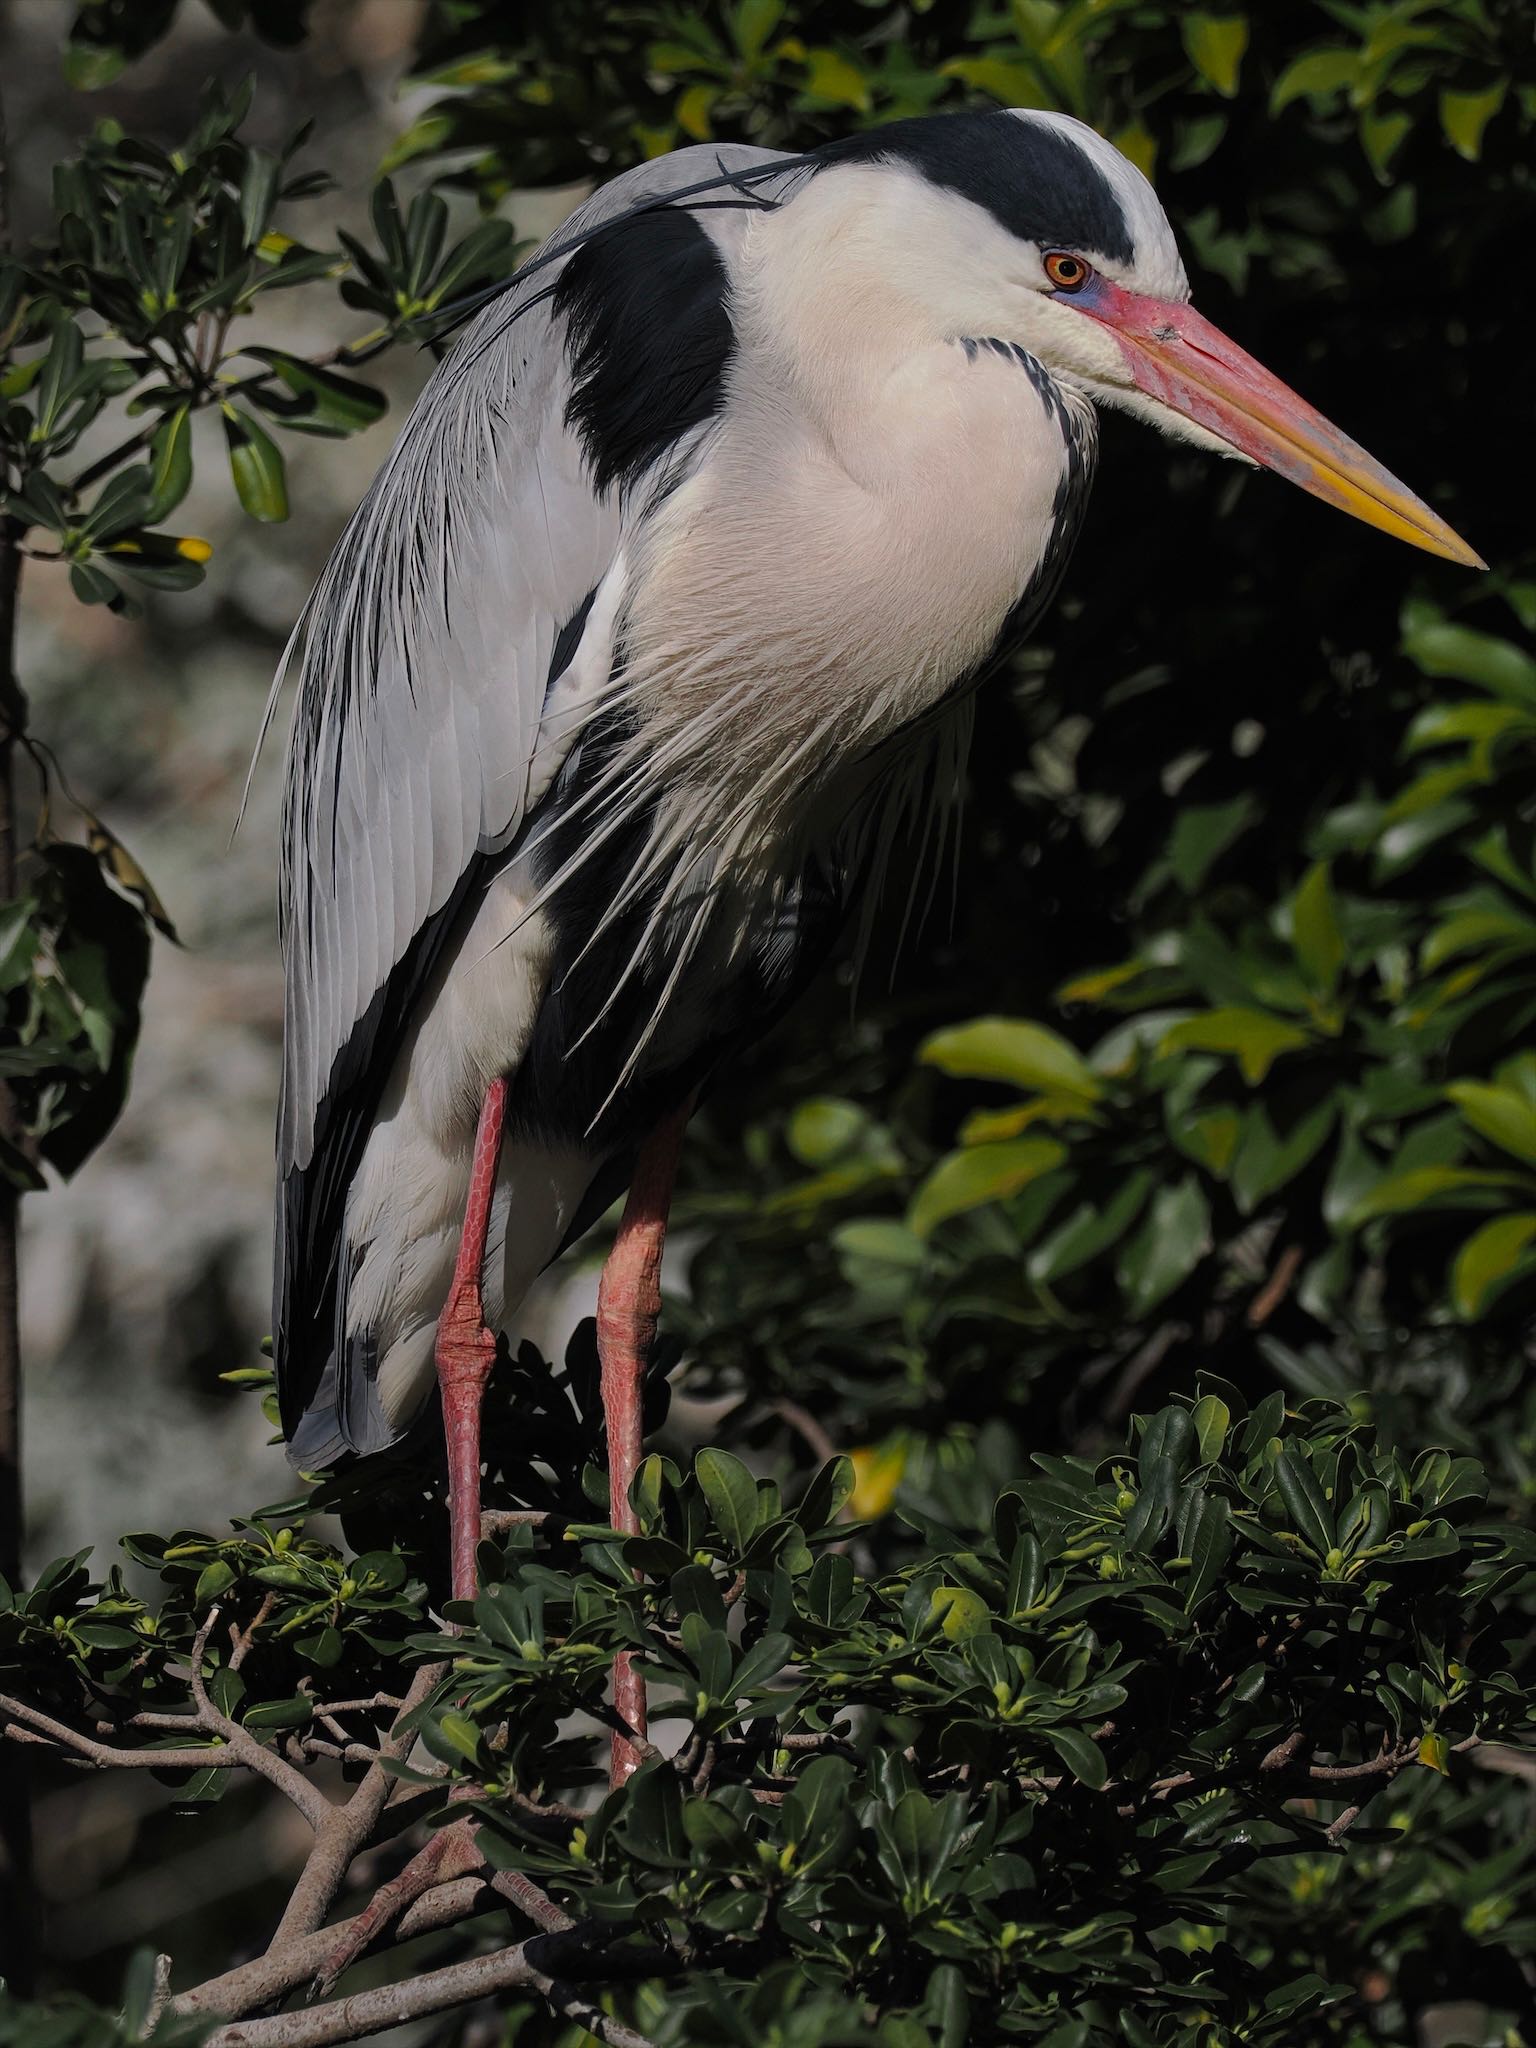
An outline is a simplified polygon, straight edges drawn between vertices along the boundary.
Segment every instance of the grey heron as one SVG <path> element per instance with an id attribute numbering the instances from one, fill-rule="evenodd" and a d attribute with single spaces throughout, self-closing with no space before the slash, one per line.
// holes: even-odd
<path id="1" fill-rule="evenodd" d="M 640 1379 L 658 1308 L 657 1274 L 682 1124 L 724 1060 L 786 1008 L 878 879 L 902 821 L 953 790 L 963 764 L 971 694 L 1039 618 L 1073 546 L 1096 460 L 1096 406 L 1120 406 L 1168 435 L 1267 467 L 1373 525 L 1462 565 L 1479 560 L 1430 508 L 1194 311 L 1173 232 L 1147 180 L 1093 130 L 1061 114 L 999 110 L 904 120 L 799 156 L 740 146 L 689 148 L 612 180 L 475 317 L 430 381 L 309 601 L 285 789 L 282 930 L 287 975 L 274 1334 L 284 1430 L 302 1468 L 388 1447 L 440 1386 L 448 1455 L 454 1594 L 472 1596 L 479 1517 L 481 1394 L 503 1331 L 538 1273 L 629 1188 L 597 1311 L 614 1526 L 634 1529 L 630 1491 L 640 1454 Z M 622 1672 L 621 1712 L 639 1727 L 644 1697 Z"/>

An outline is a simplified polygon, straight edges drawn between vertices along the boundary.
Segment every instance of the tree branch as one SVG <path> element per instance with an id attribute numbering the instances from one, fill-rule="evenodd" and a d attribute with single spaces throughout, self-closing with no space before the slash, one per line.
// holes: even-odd
<path id="1" fill-rule="evenodd" d="M 219 1618 L 220 1607 L 212 1606 L 189 1652 L 189 1682 L 201 1725 L 207 1732 L 220 1734 L 236 1757 L 282 1792 L 318 1832 L 336 1809 L 296 1767 L 282 1759 L 242 1726 L 216 1708 L 210 1698 L 201 1672 L 202 1658 L 209 1637 Z"/>
<path id="2" fill-rule="evenodd" d="M 32 1729 L 99 1768 L 146 1768 L 169 1769 L 233 1768 L 246 1761 L 225 1746 L 125 1749 L 96 1740 L 11 1697 L 0 1694 L 0 1713 L 24 1729 Z M 34 1739 L 8 1727 L 0 1731 L 13 1740 Z"/>
<path id="3" fill-rule="evenodd" d="M 612 2048 L 654 2048 L 645 2036 L 600 2012 L 574 1986 L 545 1967 L 577 1963 L 592 1947 L 592 1932 L 580 1926 L 564 1932 L 531 1936 L 526 1941 L 432 1971 L 401 1983 L 357 1993 L 317 2007 L 247 2021 L 217 2029 L 204 2048 L 327 2048 L 512 1989 L 532 1988 L 556 2009 Z"/>
<path id="4" fill-rule="evenodd" d="M 352 1862 L 375 1829 L 396 1783 L 386 1763 L 402 1761 L 414 1742 L 415 1729 L 404 1726 L 411 1715 L 421 1706 L 447 1670 L 446 1662 L 420 1667 L 411 1681 L 389 1733 L 379 1745 L 374 1760 L 349 1800 L 339 1806 L 328 1805 L 311 1852 L 270 1944 L 269 1954 L 297 1936 L 309 1934 L 323 1922 Z"/>
<path id="5" fill-rule="evenodd" d="M 306 1934 L 182 1993 L 171 2001 L 171 2011 L 177 2015 L 218 2014 L 233 2019 L 278 1999 L 311 1980 L 339 1941 L 346 1937 L 354 1922 L 343 1921 Z M 469 1919 L 493 1903 L 492 1887 L 478 1875 L 441 1885 L 410 1906 L 390 1934 L 390 1941 L 396 1945 Z"/>

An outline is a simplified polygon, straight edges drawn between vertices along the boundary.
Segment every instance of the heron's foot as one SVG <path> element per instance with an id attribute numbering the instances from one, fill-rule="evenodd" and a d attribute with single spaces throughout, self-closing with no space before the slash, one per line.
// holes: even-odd
<path id="1" fill-rule="evenodd" d="M 312 1998 L 326 1999 L 341 1975 L 365 1954 L 420 1896 L 440 1885 L 471 1874 L 484 1866 L 484 1856 L 478 1845 L 475 1826 L 467 1818 L 438 1829 L 424 1847 L 395 1877 L 378 1889 L 363 1912 L 351 1922 L 313 1981 Z"/>
<path id="2" fill-rule="evenodd" d="M 498 1354 L 497 1337 L 485 1325 L 479 1288 L 455 1286 L 439 1323 L 435 1349 L 435 1363 L 440 1384 L 447 1457 L 453 1598 L 472 1601 L 477 1591 L 475 1560 L 480 1533 L 481 1411 L 484 1391 Z"/>

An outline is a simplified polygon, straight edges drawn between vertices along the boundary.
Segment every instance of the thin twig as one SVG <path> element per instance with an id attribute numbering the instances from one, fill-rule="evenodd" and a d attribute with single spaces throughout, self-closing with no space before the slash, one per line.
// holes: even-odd
<path id="1" fill-rule="evenodd" d="M 232 1650 L 228 1668 L 232 1671 L 238 1671 L 251 1647 L 257 1630 L 263 1625 L 277 1604 L 277 1594 L 269 1590 L 264 1596 L 255 1614 L 243 1630 L 232 1620 L 230 1628 Z"/>
<path id="2" fill-rule="evenodd" d="M 14 1740 L 40 1739 L 25 1732 L 30 1729 L 99 1768 L 151 1768 L 168 1770 L 236 1767 L 244 1761 L 227 1748 L 213 1745 L 206 1747 L 125 1749 L 96 1740 L 9 1696 L 0 1695 L 0 1715 L 22 1725 L 18 1728 L 4 1727 L 0 1732 Z"/>
<path id="3" fill-rule="evenodd" d="M 201 1667 L 206 1644 L 221 1612 L 217 1604 L 212 1606 L 194 1641 L 189 1656 L 189 1682 L 201 1724 L 207 1732 L 219 1734 L 237 1757 L 282 1792 L 318 1832 L 336 1809 L 297 1768 L 269 1749 L 252 1734 L 214 1706 L 208 1694 Z"/>

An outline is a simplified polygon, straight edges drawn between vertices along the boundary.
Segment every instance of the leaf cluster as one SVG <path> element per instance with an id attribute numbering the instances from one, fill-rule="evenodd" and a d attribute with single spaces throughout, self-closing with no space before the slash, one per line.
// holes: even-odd
<path id="1" fill-rule="evenodd" d="M 241 1523 L 230 1537 L 129 1538 L 129 1554 L 162 1581 L 156 1605 L 66 1559 L 0 1611 L 0 1685 L 129 1746 L 175 1745 L 191 1656 L 220 1708 L 287 1758 L 334 1754 L 356 1771 L 413 1663 L 450 1661 L 414 1718 L 422 1747 L 390 1769 L 447 1824 L 472 1811 L 493 1864 L 521 1873 L 624 1956 L 620 2009 L 661 2040 L 739 2040 L 742 2012 L 783 2041 L 1207 2043 L 1212 2027 L 1251 2042 L 1354 2040 L 1366 1974 L 1395 1971 L 1422 1931 L 1425 1840 L 1480 1806 L 1476 1767 L 1484 1745 L 1528 1736 L 1527 1643 L 1509 1620 L 1533 1594 L 1529 1539 L 1485 1515 L 1486 1479 L 1473 1461 L 1436 1451 L 1407 1462 L 1335 1403 L 1246 1405 L 1231 1386 L 1137 1419 L 1127 1442 L 1102 1460 L 1048 1457 L 1001 1495 L 912 1506 L 881 1540 L 846 1518 L 856 1474 L 847 1458 L 826 1465 L 795 1504 L 727 1452 L 647 1459 L 634 1492 L 639 1534 L 551 1515 L 481 1545 L 482 1590 L 472 1609 L 446 1608 L 460 1635 L 424 1634 L 416 1560 L 395 1552 L 349 1559 L 290 1521 Z M 620 1790 L 601 1788 L 608 1666 L 619 1649 L 640 1658 L 667 1741 Z M 1495 1917 L 1477 1935 L 1505 1956 L 1527 1952 L 1527 1922 Z M 177 1776 L 194 1801 L 228 1771 Z M 1256 1950 L 1238 1932 L 1262 1906 L 1267 1941 Z M 1336 1922 L 1320 1941 L 1313 1901 L 1322 1886 Z"/>

